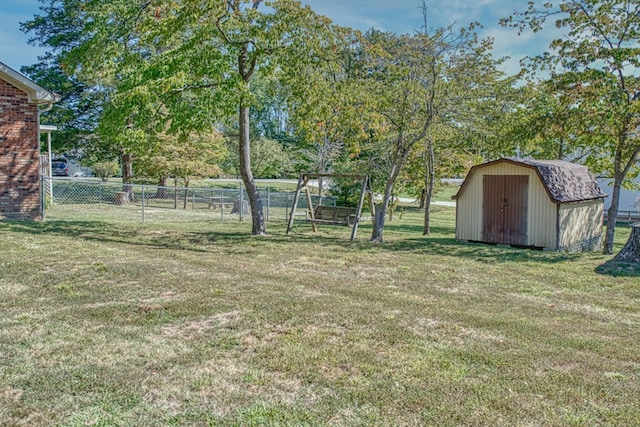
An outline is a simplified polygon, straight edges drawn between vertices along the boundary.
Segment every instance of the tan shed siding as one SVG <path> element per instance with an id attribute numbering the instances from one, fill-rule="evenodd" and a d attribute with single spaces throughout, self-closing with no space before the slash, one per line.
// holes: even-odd
<path id="1" fill-rule="evenodd" d="M 555 250 L 557 247 L 557 204 L 551 200 L 543 184 L 538 176 L 535 170 L 530 170 L 534 177 L 530 185 L 529 200 L 529 245 L 544 248 L 548 250 Z"/>
<path id="2" fill-rule="evenodd" d="M 456 205 L 457 213 L 456 238 L 462 240 L 469 240 L 482 241 L 482 208 L 483 202 L 482 198 L 483 180 L 483 170 L 475 169 L 473 176 L 469 177 L 465 185 L 464 191 L 458 199 Z"/>
<path id="3" fill-rule="evenodd" d="M 527 225 L 528 245 L 556 249 L 556 205 L 552 202 L 539 178 L 535 169 L 506 162 L 503 162 L 476 169 L 465 185 L 464 191 L 457 200 L 457 220 L 456 237 L 461 240 L 469 240 L 482 241 L 482 217 L 483 203 L 482 184 L 484 175 L 529 175 L 528 218 Z"/>
<path id="4" fill-rule="evenodd" d="M 560 248 L 570 249 L 585 242 L 590 242 L 601 236 L 603 223 L 604 205 L 603 200 L 597 200 L 573 203 L 562 204 L 559 213 L 561 227 L 560 244 Z"/>

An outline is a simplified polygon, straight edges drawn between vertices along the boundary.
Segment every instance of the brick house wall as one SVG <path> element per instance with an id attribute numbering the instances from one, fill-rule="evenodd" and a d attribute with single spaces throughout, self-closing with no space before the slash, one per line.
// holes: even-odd
<path id="1" fill-rule="evenodd" d="M 30 103 L 26 92 L 0 78 L 0 218 L 15 219 L 40 219 L 40 204 L 38 106 L 34 103 Z"/>

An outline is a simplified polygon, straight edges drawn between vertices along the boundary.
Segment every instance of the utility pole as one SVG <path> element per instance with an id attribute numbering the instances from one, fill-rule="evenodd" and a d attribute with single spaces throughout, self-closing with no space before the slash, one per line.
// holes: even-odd
<path id="1" fill-rule="evenodd" d="M 426 4 L 426 0 L 422 0 L 422 4 L 421 7 L 423 14 L 423 31 L 426 36 L 428 33 L 428 29 L 427 25 L 428 21 L 428 8 Z"/>

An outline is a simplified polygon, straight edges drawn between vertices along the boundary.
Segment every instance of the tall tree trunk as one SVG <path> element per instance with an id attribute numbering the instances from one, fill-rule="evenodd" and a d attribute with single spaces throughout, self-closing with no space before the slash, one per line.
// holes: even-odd
<path id="1" fill-rule="evenodd" d="M 177 176 L 174 175 L 174 209 L 177 209 L 178 201 L 178 191 Z"/>
<path id="2" fill-rule="evenodd" d="M 185 210 L 187 209 L 188 199 L 188 193 L 189 183 L 190 183 L 188 179 L 185 179 L 185 184 L 183 202 L 183 209 Z"/>
<path id="3" fill-rule="evenodd" d="M 623 167 L 622 154 L 622 149 L 617 147 L 614 162 L 614 180 L 613 191 L 611 199 L 611 205 L 608 211 L 607 224 L 607 229 L 605 235 L 605 240 L 603 250 L 603 254 L 612 254 L 615 232 L 615 223 L 617 219 L 619 207 L 621 186 L 624 180 L 632 166 L 635 165 L 640 154 L 640 144 L 636 146 Z M 624 140 L 618 143 L 618 147 L 626 147 L 626 136 L 623 136 Z"/>
<path id="4" fill-rule="evenodd" d="M 158 187 L 156 193 L 156 198 L 160 199 L 164 199 L 167 198 L 167 187 L 166 189 L 167 181 L 167 177 L 163 176 L 159 178 L 158 183 Z"/>
<path id="5" fill-rule="evenodd" d="M 423 235 L 427 235 L 430 234 L 430 224 L 431 204 L 435 182 L 435 159 L 433 143 L 429 137 L 427 145 L 427 149 L 425 163 L 426 170 L 425 183 L 426 192 L 425 201 L 425 211 L 423 229 Z"/>
<path id="6" fill-rule="evenodd" d="M 620 193 L 623 181 L 627 176 L 631 168 L 637 163 L 640 152 L 640 143 L 636 142 L 630 145 L 631 132 L 637 130 L 631 126 L 632 120 L 632 114 L 627 114 L 620 130 L 618 136 L 614 158 L 614 182 L 611 205 L 608 211 L 607 226 L 603 251 L 604 254 L 612 254 L 615 234 L 615 223 L 617 219 L 620 199 Z M 629 101 L 637 101 L 640 93 L 636 93 Z M 628 160 L 623 162 L 623 154 L 629 155 Z"/>
<path id="7" fill-rule="evenodd" d="M 616 170 L 611 201 L 611 205 L 607 213 L 607 226 L 605 236 L 605 241 L 603 247 L 603 254 L 613 254 L 613 247 L 615 232 L 615 224 L 617 220 L 619 206 L 621 186 L 622 184 L 622 178 Z"/>
<path id="8" fill-rule="evenodd" d="M 249 200 L 252 218 L 252 235 L 265 235 L 267 234 L 262 203 L 251 169 L 250 150 L 250 111 L 249 102 L 243 95 L 239 102 L 239 150 L 240 172 Z M 248 90 L 250 86 L 250 80 L 255 70 L 257 58 L 256 53 L 251 54 L 249 46 L 251 42 L 247 41 L 243 43 L 238 59 L 238 71 L 246 85 Z M 252 7 L 256 10 L 261 1 L 255 0 Z"/>
<path id="9" fill-rule="evenodd" d="M 123 150 L 121 153 L 122 171 L 123 192 L 126 193 L 126 198 L 125 202 L 130 202 L 134 200 L 133 193 L 133 189 L 132 185 L 133 177 L 132 158 L 131 154 Z"/>
<path id="10" fill-rule="evenodd" d="M 425 208 L 426 192 L 427 194 L 426 185 L 427 187 L 426 180 L 425 181 L 425 189 L 424 187 L 421 191 L 419 202 L 419 209 L 421 209 Z"/>
<path id="11" fill-rule="evenodd" d="M 384 243 L 383 234 L 386 214 L 389 207 L 389 204 L 392 197 L 392 190 L 398 175 L 399 168 L 397 166 L 393 168 L 385 186 L 382 203 L 375 210 L 374 222 L 370 242 L 375 243 Z"/>
<path id="12" fill-rule="evenodd" d="M 245 100 L 241 100 L 239 111 L 239 127 L 240 137 L 239 146 L 240 172 L 249 200 L 252 218 L 252 235 L 263 235 L 267 234 L 263 209 L 261 198 L 251 170 L 250 153 L 249 114 L 249 107 L 244 105 Z"/>
<path id="13" fill-rule="evenodd" d="M 383 237 L 383 233 L 386 215 L 392 195 L 393 188 L 412 146 L 424 137 L 430 120 L 430 118 L 425 124 L 424 128 L 422 133 L 413 139 L 410 143 L 406 144 L 402 132 L 400 134 L 396 143 L 396 151 L 393 157 L 392 166 L 387 179 L 382 203 L 375 213 L 373 228 L 370 242 L 375 243 L 380 243 L 384 242 Z"/>
<path id="14" fill-rule="evenodd" d="M 383 196 L 383 200 L 380 206 L 376 207 L 373 228 L 371 237 L 369 242 L 376 243 L 384 243 L 383 234 L 385 222 L 385 219 L 391 197 L 391 193 L 390 189 L 385 189 L 385 192 Z"/>

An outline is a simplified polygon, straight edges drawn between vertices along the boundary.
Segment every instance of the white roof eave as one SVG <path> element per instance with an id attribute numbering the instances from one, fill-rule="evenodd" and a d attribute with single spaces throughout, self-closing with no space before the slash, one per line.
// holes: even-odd
<path id="1" fill-rule="evenodd" d="M 18 72 L 1 62 L 0 63 L 0 78 L 6 81 L 10 84 L 24 91 L 27 95 L 29 103 L 38 104 L 50 104 L 59 102 L 61 98 L 59 95 L 45 89 Z"/>

